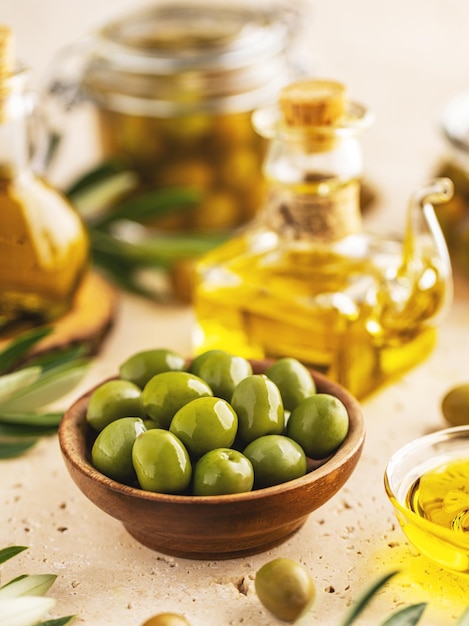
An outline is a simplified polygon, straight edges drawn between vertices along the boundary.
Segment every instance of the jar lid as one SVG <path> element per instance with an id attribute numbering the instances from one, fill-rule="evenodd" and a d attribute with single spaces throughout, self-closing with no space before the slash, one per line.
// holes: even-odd
<path id="1" fill-rule="evenodd" d="M 188 0 L 166 0 L 109 23 L 99 30 L 95 37 L 84 79 L 88 92 L 113 108 L 157 114 L 174 113 L 174 105 L 184 108 L 204 105 L 218 108 L 229 99 L 229 106 L 248 110 L 272 99 L 286 79 L 286 52 L 294 24 L 298 18 L 298 11 L 282 1 L 261 8 L 242 3 L 228 5 L 206 1 L 202 3 Z"/>

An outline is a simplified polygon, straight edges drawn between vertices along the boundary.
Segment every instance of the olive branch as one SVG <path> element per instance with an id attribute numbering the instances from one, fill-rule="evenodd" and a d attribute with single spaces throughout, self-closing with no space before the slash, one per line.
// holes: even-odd
<path id="1" fill-rule="evenodd" d="M 384 585 L 399 572 L 397 571 L 392 571 L 379 578 L 364 590 L 347 612 L 338 626 L 350 626 L 355 623 L 357 619 Z M 394 612 L 377 626 L 417 626 L 428 604 L 424 602 L 407 606 Z M 313 599 L 305 608 L 299 618 L 295 621 L 293 626 L 310 626 L 310 620 L 314 603 Z M 469 607 L 467 607 L 454 626 L 469 626 Z"/>
<path id="2" fill-rule="evenodd" d="M 0 586 L 0 613 L 2 626 L 64 626 L 74 619 L 74 615 L 39 622 L 56 604 L 55 598 L 44 597 L 58 576 L 51 574 L 29 575 L 23 574 Z M 0 550 L 0 565 L 27 549 L 25 546 L 10 546 Z"/>
<path id="3" fill-rule="evenodd" d="M 107 161 L 88 171 L 75 181 L 64 193 L 84 220 L 88 230 L 92 261 L 105 275 L 122 289 L 155 300 L 164 301 L 167 297 L 163 290 L 145 279 L 149 273 L 167 273 L 176 261 L 197 258 L 227 238 L 219 233 L 189 232 L 158 232 L 149 226 L 149 222 L 166 215 L 188 211 L 200 200 L 200 193 L 191 187 L 165 187 L 142 191 L 141 181 L 136 173 L 127 169 L 116 161 Z"/>
<path id="4" fill-rule="evenodd" d="M 0 350 L 0 460 L 16 457 L 24 453 L 37 443 L 40 437 L 54 434 L 63 416 L 63 411 L 49 410 L 49 406 L 74 388 L 80 381 L 88 370 L 90 362 L 84 344 L 65 349 L 59 349 L 34 357 L 30 356 L 32 348 L 53 331 L 53 327 L 45 327 L 22 333 Z"/>

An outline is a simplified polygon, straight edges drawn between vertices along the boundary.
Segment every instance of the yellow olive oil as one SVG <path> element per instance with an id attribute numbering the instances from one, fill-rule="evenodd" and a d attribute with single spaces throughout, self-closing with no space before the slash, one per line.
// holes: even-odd
<path id="1" fill-rule="evenodd" d="M 76 212 L 63 196 L 35 175 L 30 162 L 28 128 L 31 102 L 27 89 L 28 74 L 26 70 L 13 68 L 12 34 L 9 28 L 0 25 L 0 335 L 10 335 L 28 326 L 40 324 L 55 319 L 71 307 L 73 297 L 88 267 L 88 236 L 84 225 Z"/>
<path id="2" fill-rule="evenodd" d="M 251 229 L 208 254 L 198 266 L 198 281 L 194 303 L 198 325 L 195 340 L 199 350 L 221 347 L 250 358 L 293 356 L 341 383 L 358 396 L 363 396 L 390 378 L 404 371 L 428 355 L 434 345 L 435 331 L 424 322 L 436 315 L 445 301 L 447 293 L 447 278 L 439 260 L 430 247 L 420 258 L 412 272 L 403 266 L 402 245 L 399 241 L 374 238 L 363 234 L 351 235 L 336 245 L 313 245 L 300 241 L 287 241 L 274 232 L 260 228 Z"/>
<path id="3" fill-rule="evenodd" d="M 65 200 L 45 183 L 37 179 L 30 179 L 27 184 L 1 175 L 0 167 L 0 208 L 1 218 L 0 241 L 0 333 L 8 333 L 17 327 L 40 324 L 56 319 L 71 307 L 73 297 L 88 266 L 88 240 L 85 229 L 78 216 Z"/>
<path id="4" fill-rule="evenodd" d="M 469 459 L 454 459 L 427 471 L 414 482 L 407 494 L 406 505 L 420 517 L 460 534 L 466 534 L 469 538 Z"/>
<path id="5" fill-rule="evenodd" d="M 342 384 L 358 397 L 366 395 L 391 378 L 400 374 L 427 356 L 434 344 L 436 322 L 451 298 L 451 269 L 443 238 L 433 211 L 433 204 L 446 200 L 450 192 L 450 182 L 443 179 L 423 187 L 413 197 L 409 207 L 407 228 L 402 239 L 367 234 L 362 227 L 359 203 L 361 160 L 356 133 L 368 123 L 365 109 L 342 102 L 343 94 L 340 84 L 323 81 L 301 81 L 282 91 L 280 102 L 286 110 L 273 114 L 271 110 L 258 111 L 253 120 L 259 131 L 272 140 L 263 169 L 270 193 L 258 218 L 234 238 L 208 253 L 197 265 L 194 304 L 197 322 L 194 338 L 195 351 L 222 348 L 250 358 L 291 356 L 298 359 Z M 347 119 L 349 109 L 360 112 L 352 119 Z"/>

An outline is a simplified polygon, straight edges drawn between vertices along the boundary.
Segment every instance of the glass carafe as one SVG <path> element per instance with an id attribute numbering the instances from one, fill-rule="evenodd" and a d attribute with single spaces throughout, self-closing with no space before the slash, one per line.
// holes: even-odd
<path id="1" fill-rule="evenodd" d="M 257 111 L 253 118 L 255 129 L 271 141 L 263 169 L 270 189 L 265 206 L 255 221 L 228 242 L 209 253 L 197 264 L 194 303 L 197 323 L 194 338 L 196 352 L 219 347 L 252 358 L 291 356 L 299 359 L 344 385 L 358 397 L 362 397 L 423 359 L 434 345 L 436 325 L 452 300 L 452 275 L 447 249 L 432 206 L 451 197 L 453 184 L 447 179 L 437 179 L 419 189 L 411 199 L 404 234 L 401 239 L 375 235 L 364 232 L 359 207 L 359 198 L 362 158 L 358 134 L 371 123 L 371 113 L 363 106 L 348 100 L 344 86 L 332 81 L 302 81 L 282 89 L 278 106 Z"/>
<path id="2" fill-rule="evenodd" d="M 71 308 L 75 294 L 88 267 L 88 239 L 85 227 L 76 212 L 58 192 L 35 174 L 30 163 L 30 139 L 28 133 L 32 100 L 27 88 L 29 75 L 26 69 L 13 69 L 12 34 L 8 27 L 0 27 L 0 312 L 0 335 L 7 335 L 27 327 L 53 321 Z"/>

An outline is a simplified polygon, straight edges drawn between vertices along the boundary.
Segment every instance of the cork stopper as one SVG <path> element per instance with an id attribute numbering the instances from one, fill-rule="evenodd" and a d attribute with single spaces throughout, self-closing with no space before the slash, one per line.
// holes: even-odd
<path id="1" fill-rule="evenodd" d="M 279 104 L 285 123 L 290 126 L 299 127 L 316 127 L 333 126 L 344 116 L 346 105 L 346 87 L 338 82 L 326 80 L 302 80 L 284 87 L 280 93 Z"/>
<path id="2" fill-rule="evenodd" d="M 14 47 L 13 34 L 10 28 L 4 25 L 0 24 L 0 121 L 2 121 L 4 117 L 4 106 L 7 95 L 8 95 L 7 80 L 11 75 L 13 71 L 14 61 Z"/>

